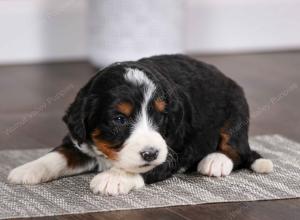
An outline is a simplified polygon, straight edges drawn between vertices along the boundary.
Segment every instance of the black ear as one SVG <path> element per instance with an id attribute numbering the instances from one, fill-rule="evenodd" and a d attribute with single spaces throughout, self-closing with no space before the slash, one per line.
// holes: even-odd
<path id="1" fill-rule="evenodd" d="M 82 91 L 77 95 L 77 96 L 75 100 L 70 106 L 66 112 L 65 117 L 64 115 L 63 120 L 66 124 L 69 130 L 72 137 L 77 140 L 79 144 L 83 143 L 86 140 L 87 136 L 87 127 L 86 123 L 87 113 L 86 109 L 87 105 L 87 98 L 83 96 Z"/>

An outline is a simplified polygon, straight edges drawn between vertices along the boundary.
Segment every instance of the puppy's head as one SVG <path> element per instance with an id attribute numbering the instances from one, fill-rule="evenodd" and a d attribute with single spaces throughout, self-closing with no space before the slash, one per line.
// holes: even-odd
<path id="1" fill-rule="evenodd" d="M 64 120 L 68 126 L 71 135 L 77 142 L 89 144 L 96 154 L 103 154 L 112 161 L 113 165 L 130 172 L 137 173 L 141 173 L 146 172 L 165 162 L 168 154 L 168 147 L 165 139 L 166 135 L 168 116 L 167 117 L 168 100 L 168 96 L 158 84 L 152 79 L 148 73 L 140 68 L 135 68 L 121 65 L 114 65 L 103 70 L 90 81 L 79 93 L 65 115 Z"/>

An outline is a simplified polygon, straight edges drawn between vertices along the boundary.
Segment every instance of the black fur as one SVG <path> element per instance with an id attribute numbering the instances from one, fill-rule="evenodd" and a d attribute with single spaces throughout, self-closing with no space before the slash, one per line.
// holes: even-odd
<path id="1" fill-rule="evenodd" d="M 248 133 L 249 111 L 243 90 L 232 80 L 226 76 L 213 66 L 193 59 L 183 55 L 163 55 L 143 59 L 133 62 L 116 63 L 102 70 L 88 82 L 86 86 L 81 89 L 74 102 L 68 110 L 64 118 L 72 137 L 80 143 L 92 143 L 91 133 L 96 129 L 100 129 L 102 133 L 102 138 L 113 143 L 113 147 L 120 148 L 130 133 L 130 120 L 124 125 L 117 124 L 114 120 L 119 113 L 114 110 L 113 106 L 120 101 L 128 101 L 135 104 L 134 114 L 138 113 L 143 97 L 143 87 L 135 87 L 123 78 L 127 67 L 141 69 L 153 81 L 157 88 L 155 97 L 159 97 L 167 103 L 167 107 L 163 113 L 159 113 L 150 108 L 148 111 L 168 145 L 170 149 L 167 161 L 146 173 L 142 174 L 146 183 L 151 183 L 165 179 L 169 177 L 183 167 L 189 172 L 194 171 L 200 160 L 210 153 L 217 151 L 221 140 L 221 130 L 225 131 L 230 138 L 228 144 L 240 157 L 234 161 L 234 168 L 249 168 L 255 159 L 261 158 L 259 154 L 250 150 L 248 139 Z"/>

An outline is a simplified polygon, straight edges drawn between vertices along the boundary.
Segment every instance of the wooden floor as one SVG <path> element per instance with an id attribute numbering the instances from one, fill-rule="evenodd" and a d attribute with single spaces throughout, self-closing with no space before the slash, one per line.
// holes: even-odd
<path id="1" fill-rule="evenodd" d="M 0 97 L 0 149 L 20 149 L 53 147 L 57 146 L 66 132 L 66 128 L 61 119 L 65 109 L 73 99 L 80 87 L 95 73 L 96 69 L 92 67 L 86 62 L 61 63 L 32 65 L 4 66 L 0 67 L 0 86 L 1 90 Z M 202 60 L 216 65 L 225 73 L 241 84 L 244 88 L 249 101 L 252 115 L 250 129 L 251 135 L 277 133 L 300 142 L 300 52 L 283 52 L 281 53 L 217 56 L 197 57 Z M 300 219 L 300 199 L 251 202 L 223 203 L 139 210 L 121 211 L 76 215 L 68 215 L 41 219 L 90 219 L 128 219 L 132 220 L 139 219 L 170 219 L 174 220 L 191 219 L 261 219 L 290 219 Z"/>

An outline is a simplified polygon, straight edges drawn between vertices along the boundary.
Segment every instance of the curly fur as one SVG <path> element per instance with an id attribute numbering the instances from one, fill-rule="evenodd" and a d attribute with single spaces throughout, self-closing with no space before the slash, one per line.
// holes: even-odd
<path id="1" fill-rule="evenodd" d="M 103 161 L 110 165 L 106 167 L 123 171 L 108 172 L 103 176 L 117 173 L 120 180 L 131 178 L 130 184 L 125 187 L 127 191 L 141 186 L 140 177 L 148 184 L 163 180 L 178 172 L 190 172 L 198 170 L 202 174 L 215 176 L 228 175 L 232 169 L 251 168 L 257 172 L 271 172 L 272 161 L 254 162 L 262 156 L 251 150 L 248 141 L 249 109 L 243 90 L 236 82 L 226 76 L 213 66 L 193 59 L 184 55 L 162 55 L 133 61 L 112 64 L 97 73 L 80 91 L 63 118 L 69 129 L 69 133 L 60 147 L 53 150 L 61 153 L 72 167 L 65 165 L 64 169 L 73 169 L 84 166 L 90 170 L 102 165 Z M 141 156 L 144 149 L 158 152 L 153 161 L 146 161 Z M 122 115 L 115 106 L 121 106 L 126 115 Z M 106 191 L 102 193 L 109 194 L 114 194 L 119 191 L 113 188 L 111 193 Z M 93 184 L 93 190 L 98 192 L 99 188 Z M 95 166 L 86 166 L 87 163 Z"/>

